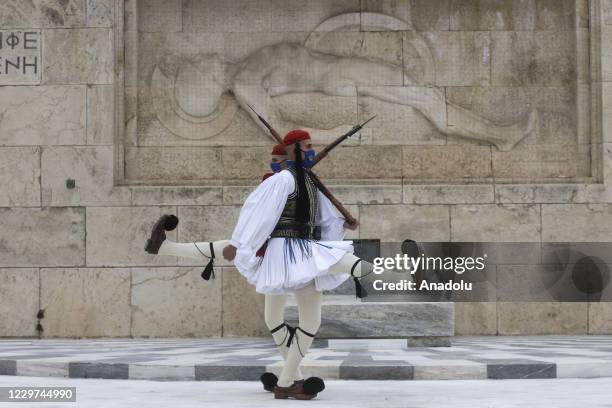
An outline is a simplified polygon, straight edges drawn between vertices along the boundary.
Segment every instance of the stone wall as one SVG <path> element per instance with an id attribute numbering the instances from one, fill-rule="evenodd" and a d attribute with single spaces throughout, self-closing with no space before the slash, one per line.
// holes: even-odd
<path id="1" fill-rule="evenodd" d="M 410 237 L 424 241 L 612 241 L 612 209 L 612 1 L 604 0 L 494 2 L 485 0 L 325 1 L 35 0 L 31 2 L 7 0 L 0 10 L 0 170 L 0 336 L 37 336 L 37 311 L 44 308 L 43 337 L 267 335 L 263 319 L 263 301 L 229 264 L 220 263 L 216 280 L 205 282 L 198 276 L 202 266 L 173 258 L 152 257 L 143 252 L 144 241 L 154 220 L 163 213 L 177 213 L 182 223 L 170 236 L 178 241 L 227 239 L 242 202 L 263 172 L 272 141 L 238 103 L 258 97 L 259 85 L 248 75 L 229 93 L 213 98 L 226 83 L 225 72 L 202 55 L 219 54 L 221 63 L 239 63 L 273 43 L 299 44 L 309 52 L 322 52 L 334 63 L 374 62 L 356 71 L 357 85 L 332 76 L 321 92 L 283 92 L 283 84 L 264 84 L 274 97 L 257 105 L 283 130 L 295 124 L 313 128 L 313 138 L 323 145 L 341 130 L 376 112 L 380 118 L 321 164 L 319 172 L 362 225 L 348 237 L 397 241 Z M 612 333 L 612 303 L 456 303 L 456 334 Z M 524 134 L 513 148 L 503 152 L 490 141 L 468 139 L 479 131 L 461 112 L 483 125 L 480 135 L 514 125 Z M 537 127 L 525 132 L 529 107 L 538 113 Z M 13 68 L 17 56 L 37 67 Z"/>

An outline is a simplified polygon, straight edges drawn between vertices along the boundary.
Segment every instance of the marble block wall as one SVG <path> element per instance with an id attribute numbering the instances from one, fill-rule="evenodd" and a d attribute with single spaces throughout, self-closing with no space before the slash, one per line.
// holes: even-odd
<path id="1" fill-rule="evenodd" d="M 227 239 L 244 199 L 265 169 L 272 141 L 239 103 L 253 100 L 282 130 L 295 125 L 311 128 L 318 147 L 358 121 L 377 113 L 377 121 L 332 153 L 317 171 L 362 225 L 347 238 L 377 238 L 387 242 L 412 238 L 423 241 L 512 241 L 521 242 L 612 241 L 612 113 L 612 4 L 609 0 L 511 1 L 465 0 L 290 0 L 32 0 L 4 0 L 0 13 L 0 241 L 0 337 L 38 336 L 37 323 L 42 325 L 42 337 L 213 336 L 264 336 L 269 333 L 263 321 L 263 300 L 228 263 L 219 262 L 216 279 L 205 283 L 199 276 L 202 266 L 192 261 L 146 255 L 142 247 L 152 224 L 163 213 L 177 213 L 182 222 L 169 238 L 183 241 Z M 612 303 L 519 303 L 507 299 L 497 302 L 455 304 L 456 334 L 612 333 Z M 255 68 L 249 72 L 225 71 L 223 66 L 250 61 L 257 67 L 274 58 L 286 58 L 303 51 L 322 53 L 354 75 L 349 82 L 330 74 L 316 91 L 290 81 L 291 93 L 281 77 L 262 83 Z M 501 143 L 517 133 L 522 137 L 512 149 Z M 529 107 L 538 115 L 527 133 Z M 282 75 L 315 75 L 312 71 L 291 73 L 281 68 Z M 263 60 L 249 60 L 268 48 Z M 236 79 L 230 92 L 225 91 L 230 78 Z M 500 133 L 502 142 L 490 135 Z"/>

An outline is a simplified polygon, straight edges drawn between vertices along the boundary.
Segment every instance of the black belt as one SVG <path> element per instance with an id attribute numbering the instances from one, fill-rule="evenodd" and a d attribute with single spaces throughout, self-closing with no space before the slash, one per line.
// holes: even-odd
<path id="1" fill-rule="evenodd" d="M 321 230 L 320 226 L 300 225 L 284 225 L 280 224 L 282 225 L 277 225 L 271 235 L 271 237 L 301 238 L 303 239 L 320 240 L 321 238 Z"/>

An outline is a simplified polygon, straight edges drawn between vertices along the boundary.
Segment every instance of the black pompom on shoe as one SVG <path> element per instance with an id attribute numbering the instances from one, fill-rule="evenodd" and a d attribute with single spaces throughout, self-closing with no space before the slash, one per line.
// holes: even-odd
<path id="1" fill-rule="evenodd" d="M 310 395 L 314 395 L 324 390 L 325 386 L 324 382 L 321 378 L 317 377 L 310 377 L 304 381 L 303 389 L 305 394 Z"/>
<path id="2" fill-rule="evenodd" d="M 173 215 L 166 215 L 164 221 L 163 227 L 165 231 L 170 231 L 174 230 L 177 226 L 179 221 L 177 216 Z"/>
<path id="3" fill-rule="evenodd" d="M 157 222 L 153 226 L 150 237 L 146 242 L 145 247 L 145 252 L 152 254 L 157 254 L 161 245 L 166 238 L 165 231 L 170 231 L 176 228 L 178 224 L 178 218 L 174 215 L 169 215 L 167 214 L 160 217 Z"/>
<path id="4" fill-rule="evenodd" d="M 278 377 L 274 374 L 269 372 L 266 372 L 261 375 L 260 380 L 263 384 L 264 390 L 271 392 L 273 392 L 275 387 L 276 386 L 278 381 Z"/>

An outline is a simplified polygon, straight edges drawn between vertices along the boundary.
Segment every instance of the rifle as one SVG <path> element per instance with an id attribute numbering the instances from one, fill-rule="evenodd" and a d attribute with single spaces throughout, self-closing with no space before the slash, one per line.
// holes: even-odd
<path id="1" fill-rule="evenodd" d="M 316 174 L 311 171 L 312 170 L 307 169 L 315 186 L 323 193 L 338 210 L 343 216 L 348 224 L 355 225 L 357 221 L 350 213 L 333 195 L 321 181 Z"/>
<path id="2" fill-rule="evenodd" d="M 315 185 L 330 201 L 344 217 L 348 224 L 353 225 L 358 222 L 350 213 L 333 195 L 323 184 L 318 177 L 312 171 L 308 170 L 312 180 Z M 283 142 L 282 138 L 278 132 L 272 128 L 270 124 L 254 110 L 254 108 L 247 104 L 249 107 L 277 141 L 278 143 L 282 144 Z M 352 135 L 359 129 L 350 134 Z M 357 127 L 356 125 L 351 131 Z M 340 143 L 340 141 L 336 143 L 336 145 Z M 327 151 L 331 150 L 331 148 Z"/>
<path id="3" fill-rule="evenodd" d="M 346 133 L 341 136 L 328 145 L 319 153 L 314 157 L 313 162 L 311 168 L 315 166 L 318 162 L 327 156 L 329 152 L 342 142 L 356 133 L 360 130 L 369 122 L 376 117 L 376 114 L 360 125 L 356 125 Z"/>

